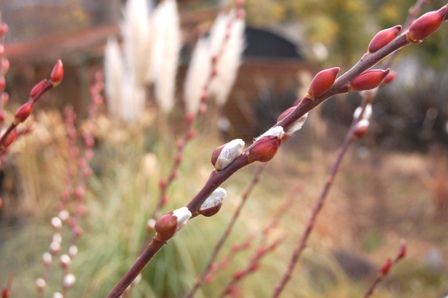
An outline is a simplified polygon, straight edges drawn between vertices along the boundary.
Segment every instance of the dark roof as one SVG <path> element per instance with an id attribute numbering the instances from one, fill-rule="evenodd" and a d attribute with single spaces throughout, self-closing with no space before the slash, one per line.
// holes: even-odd
<path id="1" fill-rule="evenodd" d="M 291 41 L 280 35 L 265 29 L 257 28 L 248 26 L 245 31 L 246 37 L 246 48 L 244 52 L 244 58 L 254 58 L 283 59 L 292 59 L 305 60 L 302 50 L 295 44 Z"/>

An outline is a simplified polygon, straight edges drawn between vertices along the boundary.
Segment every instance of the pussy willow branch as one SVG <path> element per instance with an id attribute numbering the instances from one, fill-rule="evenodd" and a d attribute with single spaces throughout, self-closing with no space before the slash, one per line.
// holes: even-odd
<path id="1" fill-rule="evenodd" d="M 366 298 L 370 297 L 374 292 L 377 287 L 384 279 L 389 273 L 392 268 L 405 257 L 406 253 L 406 245 L 402 242 L 399 249 L 397 254 L 393 260 L 389 259 L 387 259 L 383 265 L 379 270 L 377 276 L 370 286 L 369 287 L 363 297 Z"/>
<path id="2" fill-rule="evenodd" d="M 417 0 L 415 4 L 408 10 L 408 14 L 403 26 L 404 30 L 408 29 L 410 25 L 417 17 L 419 15 L 422 8 L 425 4 L 428 4 L 429 0 Z M 392 53 L 384 66 L 385 69 L 390 68 L 392 64 L 397 55 L 398 55 L 399 51 L 395 51 L 397 52 Z"/>
<path id="3" fill-rule="evenodd" d="M 349 91 L 347 84 L 361 73 L 379 62 L 384 58 L 397 50 L 402 48 L 410 43 L 405 34 L 402 34 L 391 42 L 375 52 L 366 54 L 350 69 L 340 76 L 329 90 L 319 97 L 312 99 L 304 97 L 298 103 L 293 111 L 275 125 L 283 127 L 286 131 L 292 124 L 318 105 L 335 94 L 345 93 Z M 198 210 L 202 204 L 215 189 L 240 169 L 250 164 L 249 153 L 255 143 L 252 143 L 243 153 L 224 169 L 220 171 L 213 171 L 203 187 L 186 206 L 194 216 L 198 216 Z M 141 255 L 130 268 L 127 272 L 113 288 L 107 297 L 114 298 L 118 298 L 156 253 L 160 250 L 164 243 L 162 243 L 155 237 L 144 249 Z M 447 15 L 445 15 L 445 20 L 447 19 Z"/>
<path id="4" fill-rule="evenodd" d="M 196 292 L 204 282 L 205 277 L 210 273 L 212 267 L 215 262 L 218 255 L 231 233 L 236 222 L 240 215 L 243 208 L 254 188 L 258 184 L 261 175 L 265 168 L 265 164 L 259 166 L 254 175 L 251 181 L 244 192 L 241 199 L 230 220 L 225 230 L 214 247 L 203 272 L 200 275 L 190 291 L 185 297 L 190 298 L 194 296 Z"/>
<path id="5" fill-rule="evenodd" d="M 185 118 L 185 126 L 184 135 L 177 141 L 175 158 L 169 173 L 165 180 L 160 180 L 159 185 L 160 191 L 157 204 L 150 218 L 151 219 L 155 219 L 160 211 L 165 205 L 167 201 L 167 192 L 170 186 L 176 178 L 183 159 L 185 149 L 188 143 L 194 138 L 196 133 L 194 127 L 198 119 L 198 116 L 205 114 L 207 110 L 207 105 L 210 95 L 210 88 L 218 75 L 217 65 L 227 47 L 230 37 L 232 29 L 236 20 L 244 16 L 244 1 L 239 1 L 236 6 L 236 13 L 228 21 L 224 38 L 219 48 L 216 53 L 212 53 L 210 60 L 211 67 L 207 78 L 202 88 L 202 93 L 200 97 L 200 107 L 196 113 L 187 114 Z"/>
<path id="6" fill-rule="evenodd" d="M 345 155 L 354 139 L 354 132 L 357 124 L 361 119 L 367 105 L 367 101 L 363 102 L 362 111 L 358 118 L 353 121 L 348 131 L 340 148 L 336 159 L 331 169 L 330 173 L 313 209 L 304 232 L 298 244 L 294 250 L 287 267 L 286 271 L 275 288 L 272 297 L 280 297 L 281 294 L 291 277 L 295 267 L 304 249 L 306 248 L 308 240 L 315 226 L 318 216 L 324 205 L 339 169 Z"/>

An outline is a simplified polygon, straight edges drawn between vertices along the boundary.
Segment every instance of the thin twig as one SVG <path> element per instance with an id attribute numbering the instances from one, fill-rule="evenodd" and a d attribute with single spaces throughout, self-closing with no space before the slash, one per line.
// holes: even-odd
<path id="1" fill-rule="evenodd" d="M 185 297 L 190 298 L 194 296 L 196 292 L 204 282 L 206 276 L 208 276 L 215 262 L 218 255 L 231 233 L 236 222 L 240 215 L 242 210 L 250 195 L 252 191 L 259 181 L 262 173 L 265 168 L 265 163 L 264 165 L 259 166 L 253 177 L 251 181 L 244 192 L 241 199 L 230 220 L 225 230 L 214 247 L 206 265 L 205 268 L 195 283 L 190 291 Z"/>

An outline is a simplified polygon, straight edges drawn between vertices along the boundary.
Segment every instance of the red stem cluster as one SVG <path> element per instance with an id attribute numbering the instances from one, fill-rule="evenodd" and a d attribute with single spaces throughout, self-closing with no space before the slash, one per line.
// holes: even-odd
<path id="1" fill-rule="evenodd" d="M 384 279 L 389 273 L 392 268 L 405 257 L 407 252 L 407 248 L 405 243 L 402 243 L 399 248 L 398 252 L 394 259 L 389 259 L 391 258 L 386 259 L 385 261 L 379 270 L 377 276 L 370 286 L 366 292 L 363 297 L 366 298 L 370 297 L 378 286 Z"/>

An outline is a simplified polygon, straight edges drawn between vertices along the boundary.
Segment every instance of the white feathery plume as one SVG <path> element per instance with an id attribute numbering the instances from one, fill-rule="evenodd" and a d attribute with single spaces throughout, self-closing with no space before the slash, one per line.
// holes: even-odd
<path id="1" fill-rule="evenodd" d="M 212 90 L 215 92 L 216 100 L 217 104 L 221 106 L 224 105 L 235 82 L 238 69 L 240 65 L 245 45 L 244 33 L 245 23 L 243 19 L 235 19 L 231 29 L 229 41 L 218 62 L 217 67 L 218 75 Z"/>
<path id="2" fill-rule="evenodd" d="M 145 90 L 143 86 L 138 84 L 132 74 L 125 76 L 122 83 L 123 85 L 121 97 L 120 118 L 129 122 L 135 122 L 141 114 L 144 108 L 145 102 Z"/>
<path id="3" fill-rule="evenodd" d="M 105 51 L 104 63 L 105 73 L 105 90 L 109 113 L 114 116 L 119 116 L 119 110 L 121 107 L 121 102 L 120 104 L 122 93 L 123 77 L 124 69 L 122 55 L 118 44 L 116 38 L 112 38 L 108 40 Z"/>
<path id="4" fill-rule="evenodd" d="M 211 60 L 209 40 L 206 38 L 200 38 L 197 42 L 194 49 L 190 63 L 187 73 L 184 85 L 184 98 L 186 110 L 189 113 L 196 114 L 198 110 L 200 102 L 200 98 L 202 94 L 204 86 L 209 75 L 211 67 L 210 58 Z"/>
<path id="5" fill-rule="evenodd" d="M 211 92 L 215 97 L 217 104 L 220 106 L 224 105 L 235 81 L 238 69 L 241 63 L 242 54 L 245 46 L 244 33 L 245 23 L 243 19 L 237 18 L 234 17 L 235 12 L 231 11 L 230 13 L 224 16 L 219 16 L 214 25 L 210 37 L 211 39 L 212 55 L 218 53 L 224 41 L 230 18 L 234 18 L 231 25 L 230 34 L 229 39 L 225 48 L 218 58 L 217 66 L 217 76 L 211 86 Z"/>
<path id="6" fill-rule="evenodd" d="M 146 64 L 149 47 L 150 27 L 148 24 L 150 14 L 148 1 L 144 0 L 128 0 L 124 9 L 124 19 L 121 25 L 121 27 L 123 38 L 124 56 L 125 62 L 130 72 L 134 74 L 135 78 L 137 84 L 144 84 L 147 66 Z"/>
<path id="7" fill-rule="evenodd" d="M 179 17 L 177 8 L 177 4 L 175 0 L 166 0 L 159 4 L 155 10 L 153 15 L 152 26 L 153 32 L 152 41 L 151 58 L 150 81 L 154 82 L 155 90 L 155 96 L 158 104 L 162 111 L 169 112 L 172 108 L 174 104 L 175 86 L 176 75 L 181 45 L 181 36 L 179 24 Z"/>

